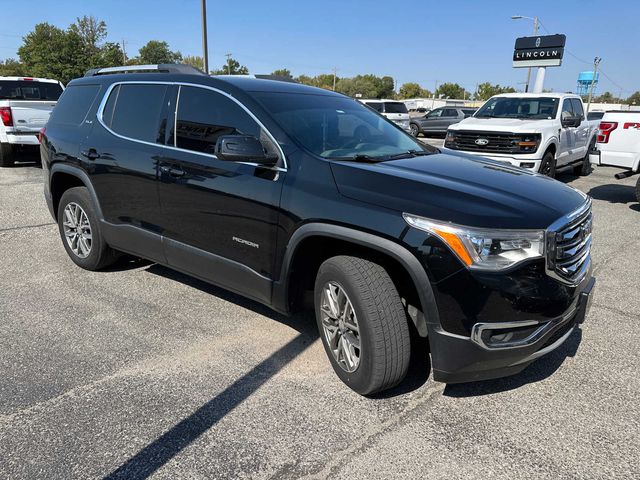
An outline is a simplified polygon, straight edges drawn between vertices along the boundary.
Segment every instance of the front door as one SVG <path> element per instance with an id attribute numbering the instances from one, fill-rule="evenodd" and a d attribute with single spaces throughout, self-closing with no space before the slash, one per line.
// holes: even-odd
<path id="1" fill-rule="evenodd" d="M 561 126 L 560 135 L 560 147 L 556 157 L 556 162 L 557 166 L 561 166 L 571 162 L 579 156 L 579 152 L 576 153 L 576 127 L 565 127 Z M 561 123 L 564 118 L 574 117 L 574 112 L 571 100 L 567 98 L 563 101 L 561 113 Z"/>
<path id="2" fill-rule="evenodd" d="M 222 92 L 195 86 L 181 86 L 178 92 L 177 110 L 169 148 L 164 148 L 159 163 L 160 176 L 159 195 L 164 220 L 163 229 L 165 252 L 169 265 L 248 296 L 268 302 L 274 270 L 274 257 L 280 197 L 285 171 L 278 167 L 269 168 L 250 164 L 220 160 L 214 154 L 217 138 L 222 135 L 237 134 L 252 135 L 260 139 L 267 150 L 280 156 L 279 150 L 264 130 L 240 104 Z"/>

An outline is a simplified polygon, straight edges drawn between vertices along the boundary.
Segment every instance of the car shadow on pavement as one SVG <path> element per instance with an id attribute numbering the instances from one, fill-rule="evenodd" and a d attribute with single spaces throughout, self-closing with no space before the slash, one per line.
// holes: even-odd
<path id="1" fill-rule="evenodd" d="M 512 376 L 491 380 L 447 385 L 443 394 L 450 397 L 469 397 L 487 395 L 503 392 L 515 389 L 527 384 L 539 382 L 549 377 L 560 368 L 566 358 L 575 356 L 582 339 L 582 329 L 576 328 L 566 341 L 558 348 L 534 362 L 521 372 Z"/>
<path id="2" fill-rule="evenodd" d="M 635 186 L 627 185 L 617 183 L 619 184 L 604 184 L 593 187 L 587 193 L 594 199 L 606 201 L 610 203 L 636 203 L 637 201 L 635 193 Z"/>

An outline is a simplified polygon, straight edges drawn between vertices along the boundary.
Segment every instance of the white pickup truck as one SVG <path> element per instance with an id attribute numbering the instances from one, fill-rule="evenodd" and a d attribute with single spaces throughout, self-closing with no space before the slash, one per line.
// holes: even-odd
<path id="1" fill-rule="evenodd" d="M 45 125 L 64 88 L 58 80 L 24 77 L 0 77 L 0 168 L 14 165 L 16 151 L 39 145 L 38 134 Z"/>
<path id="2" fill-rule="evenodd" d="M 505 162 L 553 177 L 559 169 L 572 168 L 579 174 L 587 175 L 590 171 L 589 151 L 595 143 L 598 121 L 585 120 L 585 109 L 580 97 L 572 94 L 554 93 L 513 93 L 497 95 L 489 99 L 471 116 L 449 127 L 445 141 L 445 147 Z"/>
<path id="3" fill-rule="evenodd" d="M 619 180 L 640 173 L 640 111 L 611 111 L 605 113 L 599 124 L 596 148 L 590 152 L 590 162 L 594 165 L 612 166 L 624 170 L 614 176 Z M 636 196 L 640 203 L 640 176 L 636 184 Z"/>

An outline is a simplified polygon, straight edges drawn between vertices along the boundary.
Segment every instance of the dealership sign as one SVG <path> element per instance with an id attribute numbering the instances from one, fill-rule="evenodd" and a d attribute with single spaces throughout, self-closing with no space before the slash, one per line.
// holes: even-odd
<path id="1" fill-rule="evenodd" d="M 562 61 L 566 39 L 566 35 L 557 34 L 555 35 L 528 37 L 521 37 L 516 39 L 513 57 L 513 67 L 537 67 L 560 66 Z"/>

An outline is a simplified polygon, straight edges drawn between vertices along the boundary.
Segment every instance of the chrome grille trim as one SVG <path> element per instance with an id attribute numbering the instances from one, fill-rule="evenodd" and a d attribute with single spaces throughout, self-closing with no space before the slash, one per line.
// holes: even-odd
<path id="1" fill-rule="evenodd" d="M 555 222 L 547 230 L 546 238 L 547 250 L 547 273 L 561 282 L 572 285 L 576 285 L 581 282 L 589 271 L 591 264 L 590 253 L 592 241 L 592 226 L 593 216 L 591 210 L 591 201 L 588 197 L 587 200 L 580 208 Z"/>

